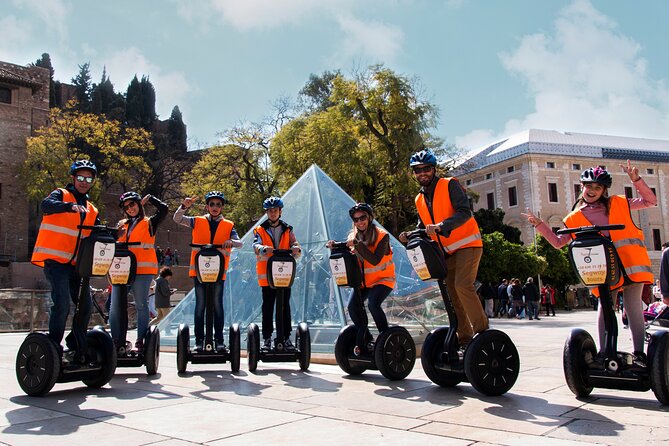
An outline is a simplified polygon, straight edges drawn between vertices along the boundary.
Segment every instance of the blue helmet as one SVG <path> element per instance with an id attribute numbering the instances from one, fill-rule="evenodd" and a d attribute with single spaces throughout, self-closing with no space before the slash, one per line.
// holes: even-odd
<path id="1" fill-rule="evenodd" d="M 211 191 L 206 194 L 205 195 L 205 203 L 208 203 L 212 199 L 217 198 L 221 200 L 224 205 L 226 202 L 226 200 L 223 192 L 218 191 L 214 190 L 216 191 Z"/>
<path id="2" fill-rule="evenodd" d="M 88 160 L 77 160 L 72 163 L 69 171 L 71 175 L 75 175 L 76 172 L 83 169 L 87 169 L 92 171 L 95 176 L 97 176 L 97 170 L 96 165 L 92 162 Z"/>
<path id="3" fill-rule="evenodd" d="M 263 207 L 265 210 L 273 208 L 283 208 L 284 205 L 282 200 L 278 197 L 274 196 L 271 196 L 263 201 Z"/>
<path id="4" fill-rule="evenodd" d="M 435 166 L 437 165 L 437 161 L 436 157 L 432 151 L 428 149 L 423 149 L 413 154 L 410 159 L 410 168 L 418 165 L 425 164 Z"/>

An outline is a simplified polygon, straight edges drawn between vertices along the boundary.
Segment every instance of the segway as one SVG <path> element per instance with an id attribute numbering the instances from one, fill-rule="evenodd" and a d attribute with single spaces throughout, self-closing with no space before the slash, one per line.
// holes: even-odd
<path id="1" fill-rule="evenodd" d="M 215 348 L 213 328 L 214 318 L 214 295 L 217 284 L 221 279 L 225 270 L 225 258 L 218 249 L 223 247 L 219 244 L 191 244 L 190 247 L 199 248 L 194 260 L 198 280 L 204 284 L 205 300 L 205 337 L 203 349 L 199 351 L 190 347 L 190 330 L 187 324 L 179 324 L 176 340 L 177 354 L 177 370 L 180 375 L 186 371 L 188 362 L 195 364 L 209 364 L 230 362 L 232 372 L 238 372 L 240 367 L 240 329 L 237 323 L 231 325 L 229 331 L 229 347 L 219 351 Z"/>
<path id="2" fill-rule="evenodd" d="M 143 338 L 144 347 L 142 351 L 133 348 L 131 343 L 127 341 L 128 313 L 128 290 L 130 286 L 134 282 L 137 268 L 136 256 L 127 247 L 134 245 L 140 245 L 142 242 L 116 242 L 115 248 L 116 252 L 111 266 L 108 272 L 108 278 L 111 285 L 119 287 L 119 303 L 121 314 L 121 332 L 116 346 L 117 352 L 117 367 L 140 367 L 145 366 L 148 375 L 153 375 L 157 373 L 159 361 L 160 335 L 159 329 L 155 326 L 150 326 Z"/>
<path id="3" fill-rule="evenodd" d="M 429 238 L 425 230 L 421 229 L 408 233 L 407 253 L 409 260 L 420 279 L 437 281 L 446 309 L 450 325 L 432 330 L 425 339 L 421 353 L 421 362 L 424 372 L 431 381 L 443 387 L 451 387 L 463 382 L 469 382 L 478 392 L 490 396 L 502 395 L 512 388 L 518 377 L 520 366 L 519 354 L 511 339 L 502 331 L 489 329 L 475 335 L 464 351 L 460 351 L 457 335 L 458 321 L 452 301 L 449 296 L 445 281 L 447 272 L 443 250 L 438 243 Z"/>
<path id="4" fill-rule="evenodd" d="M 563 365 L 566 382 L 570 390 L 578 397 L 584 397 L 590 394 L 594 387 L 636 391 L 646 391 L 652 389 L 658 401 L 665 405 L 669 404 L 669 331 L 658 331 L 651 336 L 647 350 L 647 366 L 635 364 L 633 354 L 617 351 L 618 329 L 610 287 L 618 283 L 624 274 L 615 246 L 610 239 L 602 235 L 600 231 L 606 230 L 610 231 L 625 229 L 623 224 L 586 226 L 559 230 L 557 234 L 573 234 L 576 238 L 569 244 L 569 259 L 583 284 L 590 287 L 597 287 L 602 308 L 605 331 L 605 343 L 598 352 L 594 340 L 588 332 L 580 328 L 573 329 L 565 343 L 563 357 Z"/>
<path id="5" fill-rule="evenodd" d="M 16 375 L 20 386 L 25 393 L 31 396 L 41 396 L 49 392 L 56 383 L 82 381 L 86 386 L 98 388 L 108 383 L 113 376 L 116 368 L 116 353 L 111 336 L 101 327 L 95 327 L 86 333 L 72 330 L 68 336 L 75 347 L 70 351 L 63 353 L 62 348 L 45 333 L 30 333 L 20 347 L 16 358 Z M 115 245 L 115 238 L 113 230 L 104 226 L 91 226 L 79 225 L 79 231 L 92 230 L 88 237 L 81 239 L 77 255 L 76 270 L 81 280 L 73 321 L 80 320 L 86 312 L 86 300 L 90 298 L 90 277 L 106 275 L 114 257 Z"/>
<path id="6" fill-rule="evenodd" d="M 290 249 L 274 249 L 267 263 L 267 271 L 269 286 L 277 290 L 276 297 L 276 312 L 278 316 L 276 322 L 276 335 L 274 346 L 269 349 L 260 347 L 260 331 L 258 325 L 254 323 L 249 324 L 247 331 L 247 351 L 248 367 L 250 372 L 255 372 L 259 361 L 268 362 L 291 362 L 298 361 L 301 370 L 307 370 L 310 364 L 311 352 L 311 342 L 309 328 L 306 322 L 299 323 L 296 332 L 295 349 L 286 349 L 284 341 L 285 331 L 283 316 L 284 305 L 286 305 L 287 296 L 285 291 L 291 287 L 295 276 L 296 264 Z"/>
<path id="7" fill-rule="evenodd" d="M 359 356 L 354 353 L 356 342 L 357 328 L 353 325 L 347 325 L 341 329 L 335 343 L 335 356 L 337 363 L 344 372 L 350 375 L 360 375 L 366 370 L 379 370 L 384 377 L 390 380 L 400 380 L 406 378 L 413 369 L 416 357 L 416 350 L 415 343 L 409 332 L 405 328 L 398 326 L 392 326 L 378 335 L 377 340 L 373 341 L 369 332 L 366 346 L 362 346 Z M 361 267 L 356 257 L 346 245 L 346 242 L 335 242 L 332 246 L 329 260 L 332 274 L 338 286 L 354 288 L 359 287 L 363 279 Z"/>

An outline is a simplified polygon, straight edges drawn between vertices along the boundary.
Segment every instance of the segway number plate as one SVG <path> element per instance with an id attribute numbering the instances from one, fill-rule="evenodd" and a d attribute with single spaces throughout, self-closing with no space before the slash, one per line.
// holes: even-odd
<path id="1" fill-rule="evenodd" d="M 94 253 L 92 267 L 92 276 L 102 276 L 106 275 L 110 268 L 114 259 L 115 251 L 115 243 L 111 243 L 95 242 L 93 251 Z"/>
<path id="2" fill-rule="evenodd" d="M 112 285 L 123 285 L 128 284 L 130 278 L 132 261 L 130 256 L 126 256 L 124 257 L 114 257 L 113 262 L 108 272 L 109 280 Z"/>
<path id="3" fill-rule="evenodd" d="M 584 285 L 591 286 L 601 285 L 607 283 L 607 278 L 608 266 L 605 247 L 602 245 L 597 246 L 583 247 L 572 247 L 572 256 L 574 264 Z"/>
<path id="4" fill-rule="evenodd" d="M 198 259 L 198 268 L 200 279 L 202 283 L 212 283 L 217 281 L 219 277 L 219 273 L 221 269 L 221 260 L 220 256 L 208 256 L 200 255 Z"/>
<path id="5" fill-rule="evenodd" d="M 346 286 L 349 282 L 346 270 L 345 258 L 337 258 L 335 259 L 330 259 L 330 268 L 335 279 L 336 284 L 339 286 Z"/>
<path id="6" fill-rule="evenodd" d="M 283 288 L 290 287 L 293 276 L 294 263 L 292 262 L 276 261 L 272 263 L 272 271 L 271 271 L 273 282 L 275 288 Z"/>
<path id="7" fill-rule="evenodd" d="M 420 247 L 416 247 L 411 249 L 407 249 L 407 254 L 411 264 L 416 273 L 421 280 L 428 280 L 432 278 L 428 269 L 426 261 L 421 248 Z"/>

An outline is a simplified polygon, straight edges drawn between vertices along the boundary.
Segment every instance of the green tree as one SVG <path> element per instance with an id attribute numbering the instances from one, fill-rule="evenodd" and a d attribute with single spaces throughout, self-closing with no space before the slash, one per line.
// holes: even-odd
<path id="1" fill-rule="evenodd" d="M 174 151 L 183 153 L 187 152 L 187 132 L 185 124 L 184 125 L 182 114 L 178 106 L 175 106 L 172 111 L 168 123 L 168 131 L 167 129 L 169 143 Z"/>
<path id="2" fill-rule="evenodd" d="M 308 81 L 300 91 L 298 96 L 302 107 L 311 113 L 320 111 L 324 111 L 336 104 L 330 98 L 332 94 L 334 87 L 333 83 L 334 79 L 341 75 L 340 70 L 334 71 L 325 71 L 320 75 L 310 74 Z"/>
<path id="3" fill-rule="evenodd" d="M 536 254 L 533 249 L 526 248 L 518 244 L 512 243 L 505 239 L 504 235 L 499 232 L 494 232 L 490 234 L 483 234 L 483 254 L 479 266 L 478 276 L 479 280 L 488 282 L 497 283 L 503 278 L 509 278 L 513 277 L 524 278 L 544 273 L 547 266 L 547 262 L 545 258 Z"/>
<path id="4" fill-rule="evenodd" d="M 114 87 L 109 77 L 106 75 L 106 67 L 103 71 L 101 80 L 99 84 L 93 84 L 91 91 L 91 111 L 95 114 L 103 114 L 112 119 L 121 121 L 123 119 L 125 111 L 125 100 L 121 94 L 114 91 Z"/>
<path id="5" fill-rule="evenodd" d="M 140 81 L 135 74 L 129 85 L 126 94 L 126 122 L 132 127 L 143 128 L 150 131 L 152 126 L 157 117 L 155 107 L 156 94 L 153 86 L 147 76 L 142 76 Z"/>
<path id="6" fill-rule="evenodd" d="M 535 239 L 536 249 L 537 253 L 546 259 L 547 263 L 547 267 L 542 273 L 542 281 L 551 284 L 559 290 L 563 290 L 566 285 L 579 283 L 579 279 L 571 265 L 568 256 L 568 249 L 566 246 L 561 249 L 556 249 L 544 238 L 537 234 Z"/>
<path id="7" fill-rule="evenodd" d="M 505 239 L 511 243 L 522 244 L 521 237 L 521 231 L 517 228 L 503 223 L 505 212 L 499 208 L 492 210 L 482 208 L 473 213 L 482 234 L 489 234 L 494 232 L 498 232 L 502 233 Z"/>
<path id="8" fill-rule="evenodd" d="M 77 100 L 77 110 L 87 113 L 91 110 L 91 99 L 90 95 L 92 86 L 91 86 L 90 63 L 86 61 L 83 65 L 79 65 L 79 72 L 71 81 L 75 88 L 75 96 Z"/>

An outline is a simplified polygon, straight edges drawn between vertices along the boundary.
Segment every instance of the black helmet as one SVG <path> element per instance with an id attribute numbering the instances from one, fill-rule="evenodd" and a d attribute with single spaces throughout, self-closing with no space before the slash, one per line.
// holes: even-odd
<path id="1" fill-rule="evenodd" d="M 410 168 L 418 165 L 425 164 L 435 166 L 437 165 L 437 161 L 436 157 L 432 151 L 428 149 L 423 149 L 413 154 L 410 159 Z"/>
<path id="2" fill-rule="evenodd" d="M 77 160 L 72 163 L 69 171 L 71 175 L 75 175 L 76 172 L 83 169 L 87 169 L 92 171 L 95 176 L 97 176 L 97 170 L 96 165 L 92 162 L 88 160 Z"/>
<path id="3" fill-rule="evenodd" d="M 580 177 L 580 181 L 583 183 L 597 183 L 602 185 L 608 188 L 610 188 L 612 184 L 612 178 L 608 171 L 598 166 L 599 167 L 589 168 L 583 171 Z"/>
<path id="4" fill-rule="evenodd" d="M 138 204 L 142 202 L 142 198 L 137 192 L 131 191 L 130 191 L 123 193 L 119 198 L 119 207 L 123 207 L 124 202 L 130 200 L 137 202 Z"/>
<path id="5" fill-rule="evenodd" d="M 208 202 L 212 199 L 217 198 L 221 200 L 224 205 L 226 202 L 224 195 L 224 193 L 219 191 L 211 191 L 206 194 L 205 195 L 205 203 L 208 204 Z"/>
<path id="6" fill-rule="evenodd" d="M 284 204 L 280 197 L 272 196 L 263 201 L 263 207 L 265 210 L 273 208 L 283 208 Z"/>
<path id="7" fill-rule="evenodd" d="M 361 211 L 365 212 L 370 215 L 371 219 L 375 218 L 374 217 L 373 209 L 369 204 L 365 203 L 356 203 L 353 207 L 349 209 L 349 214 L 352 219 L 353 215 L 357 212 Z"/>

